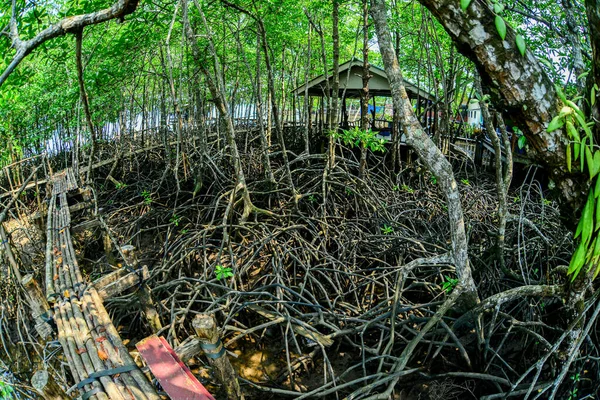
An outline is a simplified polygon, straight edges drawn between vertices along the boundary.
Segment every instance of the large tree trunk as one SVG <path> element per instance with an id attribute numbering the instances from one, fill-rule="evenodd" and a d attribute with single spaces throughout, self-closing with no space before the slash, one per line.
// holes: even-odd
<path id="1" fill-rule="evenodd" d="M 553 179 L 561 190 L 562 197 L 569 205 L 571 211 L 578 206 L 581 190 L 574 190 L 574 176 L 567 176 L 566 166 L 565 145 L 566 137 L 560 129 L 548 134 L 546 128 L 553 117 L 559 112 L 560 102 L 553 84 L 532 52 L 528 51 L 522 57 L 515 43 L 516 33 L 509 26 L 505 40 L 501 39 L 495 28 L 495 14 L 485 2 L 472 1 L 466 11 L 461 10 L 459 2 L 452 0 L 420 0 L 421 4 L 428 8 L 443 26 L 455 43 L 459 51 L 474 62 L 482 79 L 483 84 L 490 89 L 494 104 L 513 119 L 526 136 L 529 147 L 529 155 L 538 162 L 547 167 Z M 594 4 L 596 0 L 587 0 Z"/>
<path id="2" fill-rule="evenodd" d="M 600 89 L 600 2 L 597 0 L 586 0 L 585 2 L 588 21 L 588 27 L 590 34 L 590 41 L 592 49 L 592 73 L 588 81 L 588 89 L 586 93 L 586 97 L 590 97 L 591 89 L 595 84 Z M 595 132 L 596 136 L 600 135 L 600 90 L 595 90 L 595 104 L 591 107 L 590 114 L 595 122 Z"/>

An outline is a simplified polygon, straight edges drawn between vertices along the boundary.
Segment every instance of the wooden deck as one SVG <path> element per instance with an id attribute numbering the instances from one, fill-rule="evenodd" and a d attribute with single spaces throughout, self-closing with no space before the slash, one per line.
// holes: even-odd
<path id="1" fill-rule="evenodd" d="M 78 189 L 77 181 L 72 170 L 68 169 L 51 177 L 52 196 L 48 207 L 46 261 L 46 297 L 53 306 L 54 319 L 58 330 L 58 339 L 61 344 L 76 384 L 67 391 L 73 397 L 78 391 L 83 399 L 160 400 L 154 388 L 134 362 L 112 322 L 95 287 L 82 276 L 74 249 L 70 231 L 71 218 L 67 198 L 68 192 Z"/>

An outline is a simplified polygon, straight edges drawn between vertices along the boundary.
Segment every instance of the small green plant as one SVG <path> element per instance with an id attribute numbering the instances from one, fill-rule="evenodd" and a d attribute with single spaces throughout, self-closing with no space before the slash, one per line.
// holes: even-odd
<path id="1" fill-rule="evenodd" d="M 14 397 L 13 393 L 14 391 L 13 387 L 9 384 L 5 382 L 1 381 L 0 382 L 0 400 L 6 400 L 13 399 Z"/>
<path id="2" fill-rule="evenodd" d="M 150 205 L 152 202 L 152 196 L 150 192 L 146 190 L 145 190 L 141 192 L 141 196 L 145 205 Z"/>
<path id="3" fill-rule="evenodd" d="M 309 195 L 308 199 L 311 203 L 315 203 L 317 200 L 315 196 L 313 195 Z"/>
<path id="4" fill-rule="evenodd" d="M 346 186 L 345 191 L 348 196 L 351 196 L 353 193 L 352 189 L 348 187 L 347 188 Z"/>
<path id="5" fill-rule="evenodd" d="M 392 189 L 394 190 L 392 191 L 397 191 L 401 188 L 397 185 L 394 185 Z"/>
<path id="6" fill-rule="evenodd" d="M 581 378 L 580 373 L 576 373 L 569 378 L 575 382 L 579 382 Z"/>
<path id="7" fill-rule="evenodd" d="M 410 194 L 412 194 L 414 193 L 414 189 L 409 186 L 405 184 L 402 185 L 402 189 L 405 193 L 406 192 Z"/>
<path id="8" fill-rule="evenodd" d="M 513 203 L 519 203 L 521 201 L 521 197 L 519 196 L 515 196 L 513 199 Z"/>
<path id="9" fill-rule="evenodd" d="M 433 174 L 430 178 L 431 185 L 432 184 L 434 185 L 437 184 L 437 179 Z"/>
<path id="10" fill-rule="evenodd" d="M 229 267 L 225 267 L 221 265 L 217 265 L 215 268 L 215 274 L 218 280 L 220 280 L 233 277 L 234 275 L 232 269 Z"/>
<path id="11" fill-rule="evenodd" d="M 384 224 L 384 226 L 380 228 L 383 234 L 388 235 L 394 233 L 394 228 L 386 224 Z"/>
<path id="12" fill-rule="evenodd" d="M 470 186 L 470 182 L 469 179 L 461 179 L 461 181 L 464 185 L 469 186 Z"/>
<path id="13" fill-rule="evenodd" d="M 182 217 L 175 214 L 173 214 L 169 221 L 172 224 L 176 226 L 178 226 L 180 222 L 181 218 Z"/>
<path id="14" fill-rule="evenodd" d="M 445 280 L 442 285 L 442 289 L 448 293 L 448 294 L 452 292 L 458 283 L 458 279 L 452 278 L 451 277 L 446 275 Z"/>
<path id="15" fill-rule="evenodd" d="M 116 188 L 116 189 L 121 190 L 119 189 L 123 189 L 127 187 L 127 184 L 122 182 L 117 181 L 115 184 Z"/>
<path id="16" fill-rule="evenodd" d="M 577 398 L 578 389 L 576 388 L 574 388 L 569 394 L 568 400 L 573 400 Z"/>
<path id="17" fill-rule="evenodd" d="M 551 200 L 550 200 L 546 198 L 543 199 L 543 204 L 547 206 L 550 206 L 551 204 Z"/>
<path id="18" fill-rule="evenodd" d="M 188 233 L 188 229 L 183 229 L 181 232 L 181 234 L 185 234 Z"/>
<path id="19" fill-rule="evenodd" d="M 352 147 L 358 146 L 367 148 L 374 152 L 383 152 L 386 150 L 385 145 L 386 141 L 383 139 L 377 138 L 377 133 L 369 129 L 363 130 L 357 127 L 355 127 L 349 130 L 342 130 L 341 133 L 336 131 L 330 131 L 329 133 L 337 139 L 341 139 L 345 145 Z"/>

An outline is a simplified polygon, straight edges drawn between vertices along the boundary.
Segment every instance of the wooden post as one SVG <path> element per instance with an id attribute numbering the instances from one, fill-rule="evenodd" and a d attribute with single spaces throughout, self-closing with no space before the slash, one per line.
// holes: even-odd
<path id="1" fill-rule="evenodd" d="M 216 377 L 222 385 L 226 392 L 228 400 L 234 400 L 243 399 L 237 376 L 226 354 L 223 344 L 220 339 L 216 321 L 213 315 L 203 314 L 197 314 L 193 321 L 192 325 L 195 330 L 197 335 L 201 342 L 204 352 L 208 359 L 209 363 L 213 366 Z"/>
<path id="2" fill-rule="evenodd" d="M 40 287 L 32 275 L 30 274 L 23 278 L 22 283 L 28 294 L 30 307 L 32 311 L 32 315 L 36 323 L 35 327 L 37 331 L 43 339 L 46 339 L 52 335 L 52 329 L 43 316 L 45 313 L 49 318 L 50 314 L 50 307 Z"/>
<path id="3" fill-rule="evenodd" d="M 7 238 L 2 222 L 0 220 L 0 242 L 4 245 L 4 249 L 16 279 L 19 281 L 22 281 L 22 277 L 19 270 L 18 265 L 15 258 Z"/>
<path id="4" fill-rule="evenodd" d="M 108 263 L 113 266 L 116 266 L 117 262 L 116 258 L 113 256 L 112 251 L 112 242 L 109 234 L 106 230 L 102 235 L 103 245 L 106 258 Z"/>

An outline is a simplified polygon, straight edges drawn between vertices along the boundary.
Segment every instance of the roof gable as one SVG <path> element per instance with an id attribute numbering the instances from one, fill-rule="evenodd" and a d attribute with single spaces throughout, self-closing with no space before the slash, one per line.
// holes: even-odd
<path id="1" fill-rule="evenodd" d="M 340 85 L 340 95 L 344 94 L 344 90 L 347 97 L 359 97 L 362 90 L 362 75 L 363 61 L 355 58 L 340 65 L 339 71 Z M 384 70 L 371 64 L 369 70 L 372 76 L 369 82 L 369 90 L 371 95 L 391 97 L 391 90 L 387 76 Z M 304 95 L 307 89 L 310 96 L 321 96 L 325 95 L 327 83 L 324 74 L 323 74 L 294 89 L 292 93 L 296 95 Z M 436 98 L 429 93 L 419 88 L 411 82 L 404 80 L 405 87 L 410 98 L 415 98 L 419 97 L 433 100 Z M 331 87 L 334 74 L 330 73 L 327 78 Z"/>

